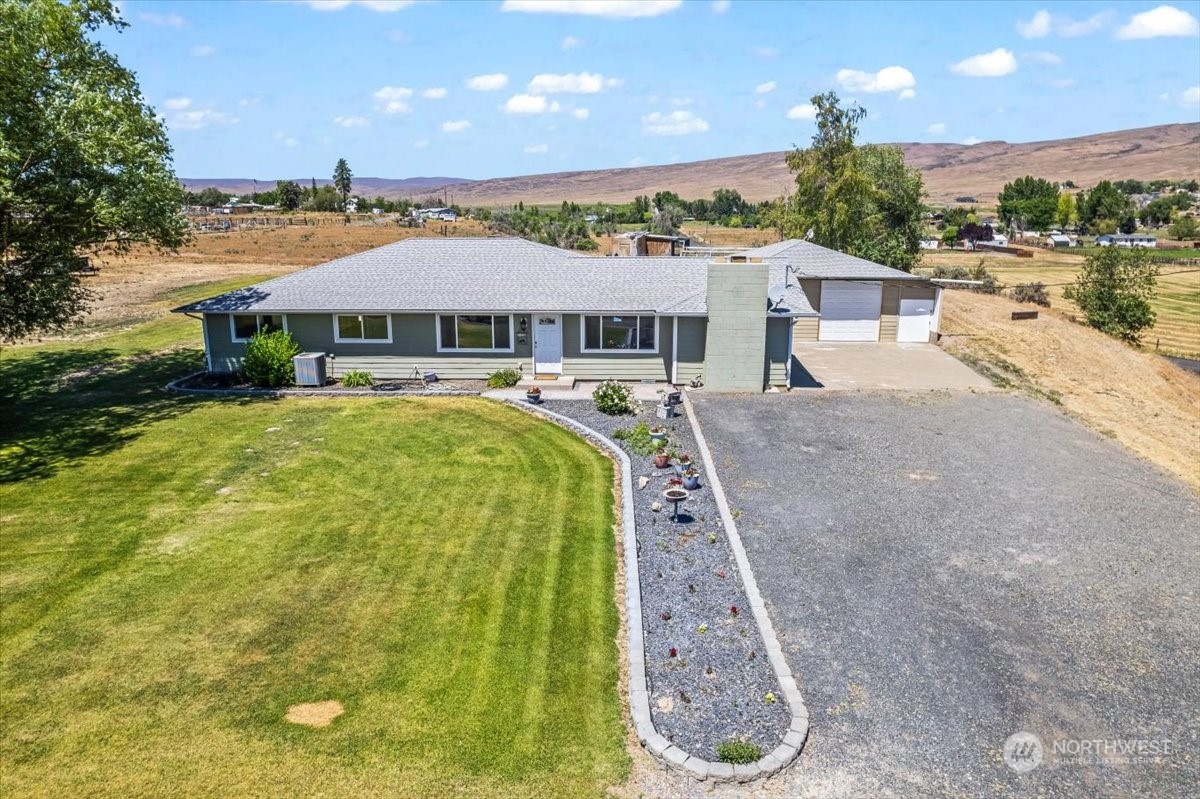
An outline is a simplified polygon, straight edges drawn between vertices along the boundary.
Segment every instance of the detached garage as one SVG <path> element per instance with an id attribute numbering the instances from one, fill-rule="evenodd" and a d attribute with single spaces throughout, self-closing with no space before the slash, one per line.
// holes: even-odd
<path id="1" fill-rule="evenodd" d="M 882 282 L 868 281 L 820 281 L 818 341 L 878 341 L 880 337 L 883 288 Z"/>

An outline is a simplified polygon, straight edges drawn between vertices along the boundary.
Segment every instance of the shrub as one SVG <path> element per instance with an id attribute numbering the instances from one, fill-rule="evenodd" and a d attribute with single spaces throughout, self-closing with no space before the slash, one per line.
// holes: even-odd
<path id="1" fill-rule="evenodd" d="M 598 411 L 607 415 L 630 415 L 636 413 L 638 409 L 638 405 L 633 396 L 632 388 L 612 380 L 605 380 L 594 391 L 592 396 Z"/>
<path id="2" fill-rule="evenodd" d="M 999 294 L 1000 288 L 994 275 L 987 271 L 982 258 L 978 265 L 971 269 L 961 266 L 953 266 L 939 265 L 934 269 L 932 277 L 945 279 L 958 280 L 980 281 L 981 285 L 967 286 L 956 284 L 948 284 L 946 288 L 962 290 L 969 290 L 976 293 L 989 294 Z"/>
<path id="3" fill-rule="evenodd" d="M 736 764 L 745 764 L 754 762 L 762 758 L 762 751 L 759 745 L 740 739 L 727 739 L 716 746 L 718 758 L 721 762 Z"/>
<path id="4" fill-rule="evenodd" d="M 516 385 L 520 380 L 521 375 L 517 370 L 510 368 L 500 369 L 488 375 L 487 382 L 488 387 L 493 388 L 510 388 Z"/>
<path id="5" fill-rule="evenodd" d="M 1025 303 L 1031 303 L 1045 307 L 1050 307 L 1051 303 L 1043 283 L 1039 282 L 1033 283 L 1019 284 L 1014 287 L 1011 292 L 1011 296 L 1015 301 Z"/>
<path id="6" fill-rule="evenodd" d="M 641 421 L 632 428 L 618 428 L 613 433 L 613 439 L 625 441 L 631 450 L 638 454 L 646 456 L 651 455 L 659 446 L 651 439 L 649 427 L 645 421 Z"/>
<path id="7" fill-rule="evenodd" d="M 372 386 L 374 382 L 372 376 L 369 372 L 361 370 L 351 370 L 344 373 L 341 379 L 342 385 L 346 388 L 359 388 Z"/>
<path id="8" fill-rule="evenodd" d="M 1084 314 L 1089 325 L 1132 344 L 1138 344 L 1142 330 L 1153 326 L 1156 316 L 1150 301 L 1154 298 L 1158 269 L 1145 249 L 1125 250 L 1108 246 L 1086 257 L 1084 266 L 1073 284 L 1064 289 L 1065 298 L 1075 303 Z"/>
<path id="9" fill-rule="evenodd" d="M 242 369 L 246 377 L 253 385 L 265 387 L 278 387 L 292 384 L 294 380 L 294 368 L 292 360 L 300 351 L 300 347 L 290 333 L 280 330 L 269 330 L 255 334 L 248 343 Z"/>

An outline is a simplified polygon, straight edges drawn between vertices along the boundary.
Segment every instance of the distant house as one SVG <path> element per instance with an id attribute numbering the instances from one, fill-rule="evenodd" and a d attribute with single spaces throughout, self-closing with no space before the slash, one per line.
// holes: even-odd
<path id="1" fill-rule="evenodd" d="M 1066 235 L 1061 233 L 1053 233 L 1047 236 L 1046 243 L 1049 248 L 1066 248 L 1075 246 L 1074 242 Z"/>
<path id="2" fill-rule="evenodd" d="M 940 245 L 939 239 L 933 238 L 919 239 L 919 245 L 920 249 L 931 250 L 935 250 L 939 249 Z"/>
<path id="3" fill-rule="evenodd" d="M 1157 237 L 1141 234 L 1114 234 L 1112 235 L 1102 235 L 1097 237 L 1095 242 L 1097 246 L 1111 246 L 1131 248 L 1148 248 L 1152 249 L 1157 247 Z"/>
<path id="4" fill-rule="evenodd" d="M 999 233 L 994 233 L 991 243 L 995 246 L 1006 247 L 1009 245 L 1009 239 L 1005 234 Z"/>
<path id="5" fill-rule="evenodd" d="M 684 248 L 690 245 L 690 238 L 685 236 L 654 234 L 647 231 L 638 231 L 618 234 L 614 239 L 612 256 L 672 256 L 681 255 Z"/>
<path id="6" fill-rule="evenodd" d="M 450 208 L 444 207 L 437 207 L 435 208 L 413 209 L 411 213 L 413 217 L 425 220 L 433 220 L 453 222 L 457 221 L 457 212 Z"/>

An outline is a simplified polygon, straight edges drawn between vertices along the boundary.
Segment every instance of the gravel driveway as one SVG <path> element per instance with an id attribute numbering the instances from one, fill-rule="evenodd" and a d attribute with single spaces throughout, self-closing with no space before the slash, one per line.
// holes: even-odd
<path id="1" fill-rule="evenodd" d="M 1200 545 L 1200 501 L 1188 488 L 1045 404 L 1008 394 L 883 394 L 731 397 L 692 395 L 763 594 L 812 716 L 810 740 L 795 767 L 755 792 L 791 796 L 1192 796 L 1200 783 Z M 1010 769 L 1002 753 L 1007 737 L 1021 730 L 1037 735 L 1044 749 L 1042 763 L 1026 773 Z M 1112 748 L 1138 746 L 1142 761 Z"/>

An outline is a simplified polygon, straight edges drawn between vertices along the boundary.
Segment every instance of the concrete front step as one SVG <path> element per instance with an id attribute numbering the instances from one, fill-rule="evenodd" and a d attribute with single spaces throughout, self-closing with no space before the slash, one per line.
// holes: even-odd
<path id="1" fill-rule="evenodd" d="M 574 388 L 577 382 L 575 377 L 563 375 L 553 375 L 536 378 L 532 377 L 523 377 L 518 383 L 516 387 L 520 389 L 526 389 L 533 386 L 537 386 L 543 389 L 561 389 L 570 390 Z"/>

